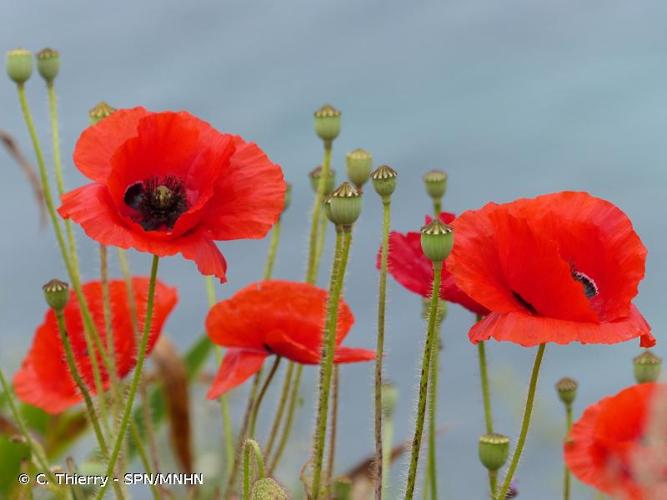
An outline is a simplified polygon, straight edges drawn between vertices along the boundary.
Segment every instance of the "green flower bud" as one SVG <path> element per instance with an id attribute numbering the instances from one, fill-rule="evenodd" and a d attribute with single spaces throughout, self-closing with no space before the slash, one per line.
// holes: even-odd
<path id="1" fill-rule="evenodd" d="M 660 377 L 662 359 L 654 354 L 649 350 L 645 350 L 644 352 L 633 359 L 634 369 L 634 375 L 637 383 L 643 383 L 654 382 Z"/>
<path id="2" fill-rule="evenodd" d="M 497 471 L 504 465 L 508 457 L 510 441 L 508 437 L 500 434 L 493 433 L 480 436 L 479 443 L 478 452 L 481 463 L 490 471 Z"/>
<path id="3" fill-rule="evenodd" d="M 333 498 L 336 500 L 352 500 L 352 494 L 353 486 L 352 482 L 349 478 L 345 477 L 340 477 L 335 479 L 334 478 L 333 493 Z"/>
<path id="4" fill-rule="evenodd" d="M 117 110 L 104 101 L 100 101 L 100 102 L 90 109 L 88 113 L 91 125 L 95 124 L 114 113 Z"/>
<path id="5" fill-rule="evenodd" d="M 343 182 L 337 189 L 333 191 L 328 201 L 329 207 L 326 214 L 331 222 L 337 225 L 349 227 L 357 220 L 361 212 L 362 206 L 362 199 L 361 194 L 353 185 L 348 182 Z"/>
<path id="6" fill-rule="evenodd" d="M 442 323 L 446 317 L 448 312 L 448 306 L 446 301 L 442 300 L 438 300 L 437 316 L 436 321 L 437 319 L 438 324 Z M 422 304 L 422 316 L 424 320 L 428 320 L 430 314 L 430 310 L 431 306 L 430 303 L 430 299 L 424 298 Z"/>
<path id="7" fill-rule="evenodd" d="M 422 250 L 425 256 L 434 262 L 441 262 L 447 258 L 452 249 L 454 241 L 454 235 L 453 228 L 436 218 L 426 225 L 421 228 L 421 244 Z"/>
<path id="8" fill-rule="evenodd" d="M 23 84 L 29 79 L 32 73 L 33 65 L 32 53 L 28 49 L 17 48 L 7 52 L 6 57 L 6 70 L 9 77 L 17 84 Z"/>
<path id="9" fill-rule="evenodd" d="M 58 51 L 50 48 L 45 48 L 36 54 L 37 60 L 37 67 L 38 71 L 42 77 L 47 83 L 51 83 L 55 79 L 59 72 L 60 66 L 60 60 Z"/>
<path id="10" fill-rule="evenodd" d="M 371 173 L 371 177 L 374 188 L 376 191 L 383 199 L 388 201 L 389 198 L 394 191 L 396 186 L 397 172 L 387 165 L 382 165 Z"/>
<path id="11" fill-rule="evenodd" d="M 382 398 L 382 403 L 383 415 L 386 420 L 392 418 L 397 403 L 398 395 L 398 391 L 395 385 L 391 383 L 384 383 L 381 388 Z"/>
<path id="12" fill-rule="evenodd" d="M 311 182 L 311 187 L 315 193 L 317 193 L 322 172 L 322 166 L 318 166 L 309 173 L 309 177 Z M 331 194 L 335 186 L 335 170 L 329 169 L 327 180 L 326 179 L 324 190 L 324 195 L 326 196 Z"/>
<path id="13" fill-rule="evenodd" d="M 368 180 L 372 169 L 372 155 L 364 149 L 356 149 L 346 155 L 346 164 L 348 179 L 360 190 Z"/>
<path id="14" fill-rule="evenodd" d="M 441 200 L 445 193 L 447 188 L 447 182 L 448 176 L 444 171 L 438 170 L 432 170 L 424 175 L 423 179 L 426 190 L 429 196 L 435 201 Z"/>
<path id="15" fill-rule="evenodd" d="M 66 283 L 56 279 L 52 279 L 42 287 L 47 304 L 56 311 L 62 311 L 66 305 L 69 299 L 69 285 Z"/>
<path id="16" fill-rule="evenodd" d="M 250 496 L 251 500 L 287 500 L 289 497 L 286 491 L 278 482 L 271 478 L 265 477 L 255 482 L 252 487 Z"/>
<path id="17" fill-rule="evenodd" d="M 578 384 L 575 380 L 568 377 L 564 377 L 557 382 L 555 386 L 559 397 L 562 402 L 567 406 L 571 405 L 574 401 L 576 397 L 577 393 Z"/>
<path id="18" fill-rule="evenodd" d="M 315 130 L 318 136 L 326 143 L 330 143 L 339 135 L 341 127 L 341 112 L 330 105 L 326 104 L 314 113 L 315 118 L 314 123 Z"/>

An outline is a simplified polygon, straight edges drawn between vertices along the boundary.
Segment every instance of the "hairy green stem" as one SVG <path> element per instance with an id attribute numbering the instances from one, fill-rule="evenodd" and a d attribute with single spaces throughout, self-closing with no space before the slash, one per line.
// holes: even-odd
<path id="1" fill-rule="evenodd" d="M 131 418 L 130 426 L 131 434 L 136 446 L 137 452 L 147 474 L 152 474 L 153 472 L 150 461 L 142 441 L 138 426 L 135 420 Z M 161 496 L 159 489 L 151 481 L 150 488 L 154 499 L 159 500 Z"/>
<path id="2" fill-rule="evenodd" d="M 276 438 L 278 435 L 289 397 L 289 391 L 292 383 L 292 379 L 294 371 L 294 363 L 289 363 L 287 367 L 279 400 L 272 425 L 269 433 L 268 440 L 265 446 L 265 453 L 268 458 L 271 454 Z"/>
<path id="3" fill-rule="evenodd" d="M 251 489 L 250 480 L 250 453 L 252 449 L 257 470 L 257 479 L 263 479 L 265 476 L 265 472 L 264 461 L 261 449 L 256 441 L 252 439 L 246 439 L 244 446 L 244 453 L 243 468 L 244 472 L 243 477 L 243 500 L 250 500 L 250 493 Z"/>
<path id="4" fill-rule="evenodd" d="M 111 369 L 109 375 L 112 390 L 114 418 L 118 419 L 119 415 L 118 411 L 120 402 L 119 379 L 116 365 L 116 361 L 110 297 L 110 291 L 108 265 L 108 249 L 104 244 L 99 244 L 100 260 L 100 278 L 102 291 L 103 305 L 103 312 L 106 343 L 106 348 L 110 358 Z"/>
<path id="5" fill-rule="evenodd" d="M 563 500 L 570 500 L 571 482 L 571 476 L 570 471 L 567 465 L 565 463 L 564 467 L 563 482 Z M 566 434 L 565 438 L 567 439 L 572 427 L 573 414 L 572 409 L 572 404 L 565 404 L 566 418 Z"/>
<path id="6" fill-rule="evenodd" d="M 483 401 L 486 434 L 493 434 L 493 421 L 490 397 L 490 388 L 488 376 L 488 369 L 485 345 L 484 341 L 480 341 L 477 345 L 481 386 Z M 497 484 L 497 471 L 487 470 L 490 493 L 492 497 L 495 495 Z"/>
<path id="7" fill-rule="evenodd" d="M 383 472 L 382 481 L 382 496 L 386 494 L 389 478 L 391 459 L 391 452 L 393 444 L 394 434 L 393 416 L 389 416 L 383 420 L 383 448 L 385 451 L 383 455 L 383 461 L 382 468 Z"/>
<path id="8" fill-rule="evenodd" d="M 289 402 L 287 415 L 279 443 L 273 459 L 270 463 L 269 472 L 272 474 L 280 462 L 290 436 L 299 397 L 300 382 L 304 365 L 298 364 L 295 368 L 295 374 L 289 398 Z"/>
<path id="9" fill-rule="evenodd" d="M 538 348 L 534 362 L 531 375 L 526 403 L 524 411 L 520 433 L 516 448 L 502 486 L 496 500 L 505 499 L 513 477 L 518 465 L 525 443 L 530 424 L 534 403 L 536 388 L 538 380 L 540 368 L 544 353 L 546 344 L 541 344 Z"/>
<path id="10" fill-rule="evenodd" d="M 430 370 L 428 390 L 429 394 L 428 411 L 428 463 L 427 474 L 430 497 L 434 500 L 438 499 L 437 488 L 437 450 L 436 446 L 437 436 L 437 392 L 439 375 L 440 339 L 439 331 L 438 331 L 431 347 L 430 362 Z M 440 321 L 435 328 L 439 330 Z"/>
<path id="11" fill-rule="evenodd" d="M 381 260 L 379 287 L 378 310 L 378 326 L 376 346 L 375 373 L 374 387 L 375 391 L 374 408 L 375 413 L 374 420 L 375 453 L 375 500 L 381 500 L 383 491 L 383 466 L 384 462 L 383 453 L 383 447 L 382 418 L 383 414 L 382 387 L 385 326 L 386 300 L 388 257 L 388 249 L 391 207 L 390 198 L 386 197 L 383 201 L 383 214 Z"/>
<path id="12" fill-rule="evenodd" d="M 351 228 L 347 227 L 337 233 L 337 240 L 342 239 L 342 243 L 337 242 L 337 247 L 341 247 L 335 256 L 332 268 L 327 307 L 327 314 L 323 339 L 320 369 L 319 395 L 315 435 L 313 445 L 313 469 L 312 490 L 313 500 L 318 500 L 321 496 L 321 481 L 329 406 L 329 400 L 333 370 L 339 303 L 344 281 L 351 240 Z"/>
<path id="13" fill-rule="evenodd" d="M 154 306 L 155 292 L 159 260 L 159 256 L 153 255 L 148 292 L 146 313 L 142 337 L 138 350 L 135 371 L 131 383 L 120 426 L 118 430 L 115 442 L 107 468 L 106 475 L 110 477 L 112 476 L 124 439 L 126 430 L 132 413 L 132 408 L 141 377 L 149 338 L 151 329 Z M 98 500 L 103 498 L 104 493 L 109 482 L 99 490 L 96 496 Z"/>
<path id="14" fill-rule="evenodd" d="M 325 194 L 326 184 L 330 173 L 331 153 L 332 155 L 331 145 L 325 145 L 323 162 L 317 191 L 314 202 L 311 223 L 309 243 L 309 254 L 306 281 L 313 284 L 317 281 L 317 277 L 319 265 L 318 252 L 318 225 L 320 221 L 320 214 Z"/>
<path id="15" fill-rule="evenodd" d="M 272 365 L 253 405 L 248 434 L 250 438 L 255 439 L 256 425 L 260 407 L 263 400 L 273 379 L 282 359 L 280 356 L 276 356 Z"/>
<path id="16" fill-rule="evenodd" d="M 329 452 L 326 477 L 327 484 L 331 486 L 335 467 L 335 458 L 337 434 L 338 417 L 339 397 L 340 385 L 339 366 L 334 364 L 334 371 L 332 383 L 331 421 L 329 440 Z"/>
<path id="17" fill-rule="evenodd" d="M 419 387 L 419 395 L 415 428 L 412 444 L 411 455 L 405 497 L 406 500 L 413 499 L 416 480 L 418 463 L 421 445 L 426 410 L 428 383 L 430 368 L 430 362 L 433 345 L 437 340 L 437 331 L 436 326 L 437 322 L 439 294 L 441 278 L 442 262 L 433 262 L 434 275 L 429 312 L 428 325 L 423 355 Z"/>
<path id="18" fill-rule="evenodd" d="M 281 221 L 279 218 L 272 230 L 270 242 L 265 266 L 263 275 L 263 279 L 266 280 L 271 279 L 273 272 L 274 267 L 280 238 L 281 228 Z"/>

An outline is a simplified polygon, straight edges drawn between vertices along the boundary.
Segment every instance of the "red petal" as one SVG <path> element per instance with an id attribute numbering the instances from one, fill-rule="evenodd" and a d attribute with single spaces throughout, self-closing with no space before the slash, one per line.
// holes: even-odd
<path id="1" fill-rule="evenodd" d="M 372 350 L 357 348 L 352 348 L 341 346 L 336 348 L 334 356 L 334 363 L 350 363 L 368 361 L 374 360 L 376 356 L 376 352 Z"/>
<path id="2" fill-rule="evenodd" d="M 270 355 L 263 351 L 254 351 L 238 349 L 228 349 L 225 355 L 219 370 L 206 396 L 209 399 L 214 399 L 243 383 L 254 374 L 259 371 L 264 361 Z"/>
<path id="3" fill-rule="evenodd" d="M 492 338 L 499 341 L 510 341 L 527 347 L 534 346 L 547 342 L 566 344 L 570 342 L 612 344 L 626 341 L 640 336 L 643 342 L 652 338 L 648 325 L 637 309 L 633 306 L 629 317 L 624 319 L 611 322 L 593 323 L 570 321 L 534 316 L 524 313 L 492 313 L 472 327 L 469 333 L 470 340 L 474 343 Z"/>
<path id="4" fill-rule="evenodd" d="M 118 147 L 128 139 L 137 135 L 137 126 L 140 119 L 149 114 L 147 110 L 141 107 L 131 109 L 119 110 L 96 124 L 85 129 L 82 133 L 76 144 L 74 152 L 74 162 L 82 173 L 90 179 L 100 183 L 106 182 L 111 170 L 111 158 Z"/>
<path id="5" fill-rule="evenodd" d="M 236 147 L 229 166 L 219 180 L 215 196 L 207 206 L 206 226 L 215 240 L 230 240 L 246 238 L 263 238 L 278 219 L 283 209 L 286 186 L 281 168 L 272 162 L 256 144 L 245 142 L 237 135 L 234 139 Z"/>

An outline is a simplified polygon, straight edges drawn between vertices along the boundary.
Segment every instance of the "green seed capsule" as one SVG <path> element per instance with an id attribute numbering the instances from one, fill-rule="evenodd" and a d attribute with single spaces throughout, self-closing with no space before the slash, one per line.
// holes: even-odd
<path id="1" fill-rule="evenodd" d="M 362 204 L 362 198 L 360 193 L 353 185 L 348 182 L 343 182 L 337 189 L 333 191 L 328 201 L 329 207 L 327 215 L 332 223 L 342 226 L 351 226 L 358 218 L 361 212 Z"/>
<path id="2" fill-rule="evenodd" d="M 335 139 L 339 135 L 341 127 L 341 112 L 327 103 L 314 113 L 314 127 L 317 134 L 322 140 L 329 143 Z"/>
<path id="3" fill-rule="evenodd" d="M 65 307 L 69 299 L 69 285 L 61 280 L 53 279 L 42 286 L 47 305 L 56 311 L 62 311 Z"/>
<path id="4" fill-rule="evenodd" d="M 454 235 L 453 228 L 438 219 L 433 219 L 430 223 L 421 228 L 421 245 L 424 255 L 433 262 L 441 262 L 447 258 L 452 249 L 454 241 Z"/>
<path id="5" fill-rule="evenodd" d="M 6 55 L 6 70 L 9 77 L 17 84 L 23 84 L 29 79 L 32 73 L 33 63 L 32 53 L 26 49 L 19 48 L 8 51 Z"/>
<path id="6" fill-rule="evenodd" d="M 647 350 L 633 359 L 634 369 L 634 375 L 637 383 L 643 383 L 654 382 L 660 377 L 661 369 L 662 359 L 654 354 L 649 350 Z"/>
<path id="7" fill-rule="evenodd" d="M 60 59 L 59 52 L 50 48 L 45 48 L 36 54 L 37 60 L 37 65 L 38 71 L 44 80 L 49 83 L 53 82 L 58 74 L 60 67 Z"/>
<path id="8" fill-rule="evenodd" d="M 497 471 L 504 465 L 508 457 L 510 441 L 508 437 L 500 434 L 493 433 L 482 435 L 479 440 L 479 445 L 478 452 L 481 463 L 490 471 Z"/>
<path id="9" fill-rule="evenodd" d="M 309 173 L 310 183 L 311 181 L 311 187 L 314 193 L 317 193 L 319 186 L 320 179 L 322 175 L 323 166 L 318 166 Z M 328 173 L 327 179 L 325 183 L 324 190 L 324 195 L 327 196 L 331 194 L 335 186 L 336 174 L 334 169 L 330 169 Z"/>
<path id="10" fill-rule="evenodd" d="M 382 165 L 371 173 L 371 179 L 375 190 L 384 200 L 389 198 L 393 193 L 396 187 L 397 177 L 397 172 L 387 165 Z"/>
<path id="11" fill-rule="evenodd" d="M 560 400 L 567 406 L 571 405 L 575 399 L 577 394 L 578 384 L 574 379 L 568 377 L 564 377 L 557 382 L 555 386 Z"/>
<path id="12" fill-rule="evenodd" d="M 440 201 L 446 192 L 448 176 L 444 171 L 438 170 L 432 170 L 424 175 L 423 179 L 426 190 L 429 196 L 435 201 Z"/>
<path id="13" fill-rule="evenodd" d="M 101 101 L 96 105 L 92 108 L 88 112 L 90 123 L 93 125 L 97 123 L 103 119 L 108 117 L 117 110 L 104 101 Z"/>
<path id="14" fill-rule="evenodd" d="M 356 149 L 346 155 L 346 162 L 347 174 L 350 181 L 359 189 L 367 182 L 371 173 L 372 165 L 372 157 L 370 153 L 363 149 Z"/>

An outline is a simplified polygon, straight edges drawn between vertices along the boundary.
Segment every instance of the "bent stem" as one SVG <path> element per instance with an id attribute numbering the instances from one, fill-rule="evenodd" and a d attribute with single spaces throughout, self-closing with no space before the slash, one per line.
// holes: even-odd
<path id="1" fill-rule="evenodd" d="M 336 335 L 336 329 L 338 318 L 338 311 L 351 240 L 351 228 L 347 227 L 337 232 L 337 250 L 332 268 L 327 306 L 327 311 L 322 348 L 322 356 L 320 364 L 320 374 L 319 393 L 316 426 L 313 447 L 313 468 L 312 491 L 313 499 L 317 500 L 321 495 L 321 479 L 329 406 L 329 400 L 333 370 Z"/>
<path id="2" fill-rule="evenodd" d="M 388 246 L 390 223 L 390 198 L 388 197 L 383 200 L 383 222 L 381 256 L 381 262 L 378 305 L 378 326 L 376 348 L 375 371 L 375 409 L 374 433 L 376 454 L 375 459 L 375 498 L 378 500 L 382 498 L 383 488 L 383 445 L 382 418 L 383 412 L 382 391 L 383 359 L 385 328 L 386 294 L 387 282 L 388 254 Z"/>
<path id="3" fill-rule="evenodd" d="M 531 419 L 534 403 L 536 389 L 540 368 L 544 353 L 546 344 L 541 344 L 538 348 L 534 362 L 531 375 L 526 403 L 523 416 L 519 439 L 501 489 L 497 497 L 497 500 L 505 499 L 513 477 L 518 465 L 525 443 Z"/>
<path id="4" fill-rule="evenodd" d="M 571 477 L 569 469 L 566 463 L 564 466 L 563 483 L 563 500 L 570 500 L 571 481 Z M 566 418 L 566 438 L 567 440 L 572 427 L 572 404 L 565 404 Z"/>
<path id="5" fill-rule="evenodd" d="M 252 449 L 254 455 L 256 468 L 257 468 L 257 480 L 262 479 L 265 477 L 264 459 L 260 448 L 257 442 L 252 439 L 247 439 L 244 444 L 244 453 L 243 468 L 244 472 L 243 477 L 243 500 L 250 500 L 250 453 Z"/>
<path id="6" fill-rule="evenodd" d="M 129 392 L 115 442 L 107 468 L 106 473 L 108 477 L 112 476 L 124 439 L 126 430 L 131 416 L 133 404 L 141 377 L 152 324 L 156 283 L 159 261 L 159 256 L 153 255 L 147 301 L 147 306 L 142 337 L 137 354 L 137 360 L 134 374 L 130 386 Z M 96 498 L 100 500 L 103 496 L 108 484 L 108 481 L 97 493 Z"/>
<path id="7" fill-rule="evenodd" d="M 248 435 L 253 440 L 255 436 L 256 424 L 261 404 L 265 396 L 279 366 L 282 358 L 277 356 L 265 380 L 253 405 L 250 422 Z"/>
<path id="8" fill-rule="evenodd" d="M 413 436 L 411 455 L 405 497 L 406 500 L 413 498 L 423 431 L 426 410 L 428 383 L 430 368 L 430 362 L 433 345 L 436 341 L 438 305 L 440 285 L 441 278 L 442 262 L 433 262 L 434 275 L 429 313 L 428 325 L 422 361 L 419 389 L 419 395 L 414 437 Z"/>

